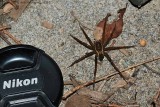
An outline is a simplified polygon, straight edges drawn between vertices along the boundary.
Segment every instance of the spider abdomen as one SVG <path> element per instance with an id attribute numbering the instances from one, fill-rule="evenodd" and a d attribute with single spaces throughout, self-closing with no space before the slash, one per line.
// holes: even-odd
<path id="1" fill-rule="evenodd" d="M 99 57 L 99 61 L 103 61 L 104 57 L 104 54 L 99 54 L 98 59 Z"/>

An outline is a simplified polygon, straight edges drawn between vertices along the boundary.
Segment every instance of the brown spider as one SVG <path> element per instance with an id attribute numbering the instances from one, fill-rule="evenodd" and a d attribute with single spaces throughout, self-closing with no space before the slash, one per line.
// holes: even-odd
<path id="1" fill-rule="evenodd" d="M 115 33 L 114 30 L 111 31 L 113 32 L 108 31 L 110 32 L 109 38 L 106 39 L 105 35 L 106 33 L 106 23 L 110 14 L 108 14 L 105 18 L 105 22 L 103 28 L 102 38 L 99 40 L 94 40 L 93 43 L 86 33 L 80 24 L 79 23 L 80 28 L 83 33 L 89 44 L 89 45 L 86 43 L 71 35 L 70 36 L 80 44 L 87 48 L 88 49 L 92 51 L 90 52 L 89 52 L 84 55 L 78 59 L 73 62 L 69 67 L 70 67 L 79 62 L 85 59 L 86 58 L 91 56 L 95 54 L 95 65 L 94 74 L 94 78 L 93 80 L 95 81 L 97 69 L 97 60 L 102 61 L 103 61 L 104 57 L 108 58 L 107 59 L 114 68 L 117 72 L 118 71 L 120 76 L 127 82 L 125 79 L 125 77 L 121 74 L 119 69 L 116 66 L 112 60 L 108 53 L 109 51 L 114 50 L 125 49 L 135 47 L 133 46 L 116 46 L 110 47 L 112 46 L 106 47 L 109 43 L 113 37 L 114 33 Z M 113 29 L 114 29 L 116 29 L 116 24 L 115 22 Z"/>

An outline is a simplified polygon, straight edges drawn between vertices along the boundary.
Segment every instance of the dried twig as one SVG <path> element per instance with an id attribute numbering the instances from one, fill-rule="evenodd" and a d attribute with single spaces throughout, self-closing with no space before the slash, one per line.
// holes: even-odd
<path id="1" fill-rule="evenodd" d="M 150 67 L 146 64 L 143 64 L 146 68 L 150 70 L 154 73 L 160 75 L 160 72 L 156 71 L 156 70 Z"/>
<path id="2" fill-rule="evenodd" d="M 20 44 L 21 44 L 21 41 L 16 39 L 15 37 L 6 30 L 3 30 L 3 33 L 10 37 L 15 43 Z"/>
<path id="3" fill-rule="evenodd" d="M 0 31 L 11 29 L 11 27 L 9 26 L 0 26 Z"/>
<path id="4" fill-rule="evenodd" d="M 84 95 L 89 97 L 93 100 L 99 102 L 103 102 L 110 98 L 115 92 L 116 91 L 118 90 L 115 90 L 111 92 L 107 93 L 103 93 L 99 91 L 89 89 L 86 87 L 85 87 L 81 89 L 76 92 L 80 95 Z M 74 87 L 78 86 L 82 84 L 81 82 L 77 81 L 75 77 L 71 75 L 69 75 Z"/>
<path id="5" fill-rule="evenodd" d="M 5 35 L 3 31 L 11 28 L 12 27 L 6 26 L 0 26 L 0 38 L 2 38 L 8 45 L 12 45 L 11 42 L 9 42 L 7 37 Z"/>
<path id="6" fill-rule="evenodd" d="M 8 45 L 12 45 L 10 41 L 9 43 L 9 41 L 6 36 L 6 35 L 10 38 L 17 44 L 21 44 L 20 40 L 18 40 L 11 34 L 7 31 L 7 30 L 12 28 L 8 26 L 0 26 L 0 36 Z"/>
<path id="7" fill-rule="evenodd" d="M 11 42 L 8 41 L 8 40 L 2 32 L 0 32 L 0 36 L 8 45 L 12 45 Z"/>
<path id="8" fill-rule="evenodd" d="M 72 81 L 64 81 L 64 85 L 73 85 Z"/>
<path id="9" fill-rule="evenodd" d="M 153 103 L 157 106 L 154 107 L 160 107 L 160 87 L 157 93 L 154 97 L 154 101 L 151 103 Z"/>
<path id="10" fill-rule="evenodd" d="M 69 91 L 64 94 L 63 99 L 65 99 L 78 90 L 86 86 L 88 86 L 94 83 L 95 83 L 105 80 L 115 75 L 120 74 L 117 72 L 109 75 L 106 75 L 100 78 L 97 78 L 95 81 L 95 82 L 93 80 L 85 83 L 74 88 L 73 88 Z M 159 57 L 153 58 L 149 60 L 136 64 L 125 69 L 121 70 L 121 73 L 126 71 L 127 70 L 137 67 L 146 63 L 152 62 L 156 60 L 159 60 L 160 59 L 160 55 Z"/>
<path id="11" fill-rule="evenodd" d="M 9 3 L 14 6 L 15 9 L 18 9 L 19 7 L 16 2 L 12 0 L 8 0 L 8 4 Z"/>
<path id="12" fill-rule="evenodd" d="M 107 81 L 108 80 L 106 80 L 102 82 L 98 88 L 97 92 L 98 91 L 102 91 L 102 90 L 105 85 Z"/>

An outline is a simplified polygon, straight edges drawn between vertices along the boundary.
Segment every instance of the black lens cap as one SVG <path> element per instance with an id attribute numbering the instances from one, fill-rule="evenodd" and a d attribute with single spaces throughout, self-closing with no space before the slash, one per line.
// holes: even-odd
<path id="1" fill-rule="evenodd" d="M 136 8 L 141 8 L 142 7 L 151 1 L 152 0 L 129 0 L 133 6 L 138 7 Z"/>
<path id="2" fill-rule="evenodd" d="M 13 45 L 0 49 L 0 107 L 57 107 L 60 103 L 62 97 L 63 91 L 63 80 L 61 72 L 58 66 L 54 60 L 48 55 L 43 51 L 39 49 L 29 45 Z"/>

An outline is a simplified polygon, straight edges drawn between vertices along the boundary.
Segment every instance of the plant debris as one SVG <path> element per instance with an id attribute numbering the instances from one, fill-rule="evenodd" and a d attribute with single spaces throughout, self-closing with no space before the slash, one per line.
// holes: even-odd
<path id="1" fill-rule="evenodd" d="M 10 29 L 10 27 L 6 26 L 2 26 L 1 24 L 0 29 L 0 36 L 8 45 L 12 45 L 12 43 L 7 39 L 10 38 L 17 44 L 21 44 L 21 41 L 16 39 L 13 35 L 9 33 L 8 29 Z"/>
<path id="2" fill-rule="evenodd" d="M 65 107 L 81 107 L 82 105 L 78 103 L 81 103 L 79 102 L 83 103 L 83 106 L 84 107 L 90 107 L 92 105 L 96 105 L 92 103 L 99 102 L 104 102 L 110 98 L 114 93 L 115 92 L 108 93 L 110 94 L 100 92 L 98 91 L 93 90 L 89 89 L 86 87 L 83 88 L 77 91 L 77 93 L 76 93 L 69 98 L 68 99 L 66 103 Z M 81 84 L 80 82 L 76 80 L 74 76 L 70 75 L 70 78 L 73 86 L 75 87 Z"/>
<path id="3" fill-rule="evenodd" d="M 108 21 L 108 17 L 112 15 L 110 13 L 108 14 L 107 15 L 103 20 L 99 22 L 96 26 L 93 34 L 94 34 L 96 40 L 98 40 L 102 39 L 103 32 L 105 28 L 105 30 L 104 35 L 105 35 L 104 38 L 105 42 L 110 39 L 110 40 L 114 38 L 116 38 L 122 33 L 123 27 L 123 17 L 127 7 L 127 6 L 126 4 L 126 8 L 125 8 L 118 10 L 118 19 L 116 19 L 110 24 L 107 23 L 106 22 L 107 19 Z M 106 26 L 107 27 L 104 28 L 105 24 L 105 22 L 106 24 Z"/>
<path id="4" fill-rule="evenodd" d="M 80 89 L 92 84 L 95 83 L 108 79 L 113 76 L 118 74 L 118 72 L 108 75 L 106 75 L 102 77 L 96 78 L 94 82 L 93 80 L 85 83 L 81 85 L 75 87 L 70 90 L 63 95 L 63 99 L 65 99 L 69 97 L 70 95 L 74 93 Z M 125 69 L 121 70 L 121 74 L 122 73 L 130 69 L 135 68 L 141 65 L 155 61 L 160 59 L 160 55 L 159 57 L 156 57 L 149 60 L 147 60 L 143 62 L 136 64 Z"/>
<path id="5" fill-rule="evenodd" d="M 159 88 L 156 95 L 154 97 L 152 102 L 151 103 L 151 107 L 160 107 L 160 88 Z"/>
<path id="6" fill-rule="evenodd" d="M 10 13 L 8 15 L 15 21 L 19 20 L 18 19 L 26 8 L 31 1 L 32 0 L 18 0 L 17 4 L 18 6 L 18 8 L 16 8 L 12 9 Z"/>
<path id="7" fill-rule="evenodd" d="M 53 29 L 53 24 L 47 21 L 43 21 L 41 24 L 42 26 L 48 29 Z"/>
<path id="8" fill-rule="evenodd" d="M 91 107 L 91 105 L 90 98 L 88 96 L 75 94 L 74 95 L 70 97 L 67 101 L 65 105 L 65 107 L 83 107 L 81 106 L 86 107 Z"/>
<path id="9" fill-rule="evenodd" d="M 101 92 L 97 90 L 93 90 L 86 88 L 88 87 L 83 87 L 70 97 L 66 100 L 65 107 L 82 107 L 81 103 L 82 105 L 83 103 L 83 107 L 139 107 L 136 102 L 133 102 L 129 104 L 129 103 L 125 105 L 121 106 L 123 105 L 118 104 L 118 105 L 112 102 L 109 102 L 108 99 L 112 96 L 113 96 L 115 92 L 119 90 L 122 87 L 117 87 L 116 89 L 112 89 L 112 92 L 106 93 Z M 70 75 L 70 79 L 71 79 L 70 83 L 75 87 L 81 84 L 80 82 L 76 80 L 74 76 Z M 103 83 L 100 85 L 104 85 Z"/>
<path id="10" fill-rule="evenodd" d="M 8 3 L 4 6 L 3 10 L 3 14 L 8 14 L 6 13 L 12 12 L 10 11 L 15 8 L 14 7 L 12 4 Z"/>

